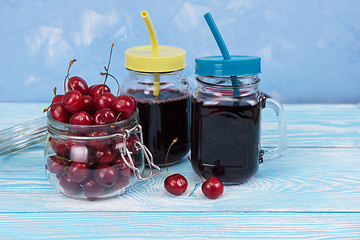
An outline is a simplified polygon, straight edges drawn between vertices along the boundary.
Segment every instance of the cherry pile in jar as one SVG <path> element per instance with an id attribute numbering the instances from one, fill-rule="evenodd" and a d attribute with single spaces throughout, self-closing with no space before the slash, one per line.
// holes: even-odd
<path id="1" fill-rule="evenodd" d="M 126 188 L 132 181 L 136 181 L 131 165 L 140 169 L 144 169 L 144 160 L 142 154 L 136 147 L 135 141 L 140 141 L 141 136 L 137 134 L 132 134 L 126 138 L 126 148 L 131 154 L 131 158 L 121 153 L 124 148 L 124 139 L 121 134 L 124 132 L 124 125 L 133 126 L 134 121 L 137 116 L 137 111 L 133 117 L 115 124 L 108 124 L 100 126 L 80 126 L 60 123 L 55 121 L 48 113 L 49 136 L 46 151 L 46 171 L 49 178 L 53 185 L 61 192 L 71 197 L 93 200 L 122 194 Z M 120 132 L 120 136 L 115 134 Z M 127 162 L 125 164 L 124 157 Z"/>

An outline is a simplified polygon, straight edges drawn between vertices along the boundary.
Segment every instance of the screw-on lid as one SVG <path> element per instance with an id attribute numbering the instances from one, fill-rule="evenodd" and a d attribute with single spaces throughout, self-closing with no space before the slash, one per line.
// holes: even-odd
<path id="1" fill-rule="evenodd" d="M 159 46 L 157 42 L 155 31 L 149 16 L 146 11 L 142 11 L 141 15 L 146 25 L 148 30 L 151 43 L 151 46 L 139 46 L 127 49 L 125 52 L 125 67 L 131 70 L 143 72 L 151 72 L 156 73 L 163 72 L 167 72 L 179 70 L 185 68 L 186 64 L 185 57 L 185 51 L 181 48 L 169 46 Z"/>
<path id="2" fill-rule="evenodd" d="M 231 55 L 231 59 L 226 60 L 221 56 L 212 56 L 196 58 L 195 61 L 195 72 L 197 75 L 212 76 L 241 76 L 252 75 L 261 73 L 261 57 L 251 56 Z"/>
<path id="3" fill-rule="evenodd" d="M 155 55 L 151 45 L 146 46 L 139 46 L 130 48 L 125 51 L 125 67 L 131 70 L 145 72 L 167 72 L 179 70 L 185 68 L 186 64 L 185 55 L 185 50 L 177 47 L 167 46 L 157 46 L 158 50 Z"/>

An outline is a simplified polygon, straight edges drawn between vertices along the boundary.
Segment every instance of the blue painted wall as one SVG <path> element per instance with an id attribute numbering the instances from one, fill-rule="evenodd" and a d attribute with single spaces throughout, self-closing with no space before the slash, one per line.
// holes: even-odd
<path id="1" fill-rule="evenodd" d="M 119 78 L 125 77 L 126 72 L 123 66 L 125 49 L 138 45 L 149 45 L 149 39 L 145 25 L 140 15 L 141 10 L 148 11 L 155 27 L 159 44 L 183 47 L 187 52 L 187 75 L 194 77 L 194 57 L 220 54 L 203 17 L 204 12 L 211 12 L 232 54 L 258 55 L 262 57 L 261 89 L 277 98 L 284 103 L 360 103 L 360 0 L 305 0 L 301 1 L 289 0 L 239 0 L 223 1 L 219 0 L 203 1 L 198 0 L 122 1 L 106 1 L 70 0 L 56 1 L 34 0 L 30 1 L 10 0 L 0 0 L 0 102 L 33 101 L 51 101 L 52 89 L 56 85 L 62 92 L 62 82 L 66 74 L 68 62 L 74 57 L 78 60 L 70 73 L 81 76 L 91 83 L 99 83 L 103 78 L 98 74 L 107 63 L 111 43 L 115 43 L 111 72 Z"/>

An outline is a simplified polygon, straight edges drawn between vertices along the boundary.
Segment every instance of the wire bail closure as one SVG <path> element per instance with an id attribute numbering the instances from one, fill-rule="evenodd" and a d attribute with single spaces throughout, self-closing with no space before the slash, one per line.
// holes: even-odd
<path id="1" fill-rule="evenodd" d="M 153 157 L 149 149 L 139 141 L 135 141 L 134 145 L 137 151 L 138 150 L 142 150 L 150 169 L 150 173 L 146 176 L 142 176 L 141 173 L 140 169 L 136 167 L 132 158 L 132 152 L 129 151 L 126 146 L 126 140 L 129 136 L 130 138 L 131 133 L 141 133 L 142 129 L 141 125 L 137 124 L 137 125 L 130 129 L 126 129 L 124 130 L 125 134 L 123 136 L 123 148 L 121 151 L 121 156 L 125 164 L 131 169 L 135 172 L 135 176 L 136 176 L 138 180 L 146 180 L 150 178 L 159 174 L 160 174 L 161 170 L 158 166 L 154 164 L 153 159 Z M 125 154 L 128 157 L 129 161 L 125 158 Z M 155 169 L 158 171 L 154 172 L 154 170 Z"/>

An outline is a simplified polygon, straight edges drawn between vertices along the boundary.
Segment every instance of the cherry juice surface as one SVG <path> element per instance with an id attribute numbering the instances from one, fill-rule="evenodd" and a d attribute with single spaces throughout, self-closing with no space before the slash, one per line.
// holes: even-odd
<path id="1" fill-rule="evenodd" d="M 167 162 L 168 165 L 173 164 L 185 157 L 190 149 L 190 105 L 190 95 L 177 90 L 165 89 L 161 89 L 158 99 L 154 99 L 153 92 L 149 92 L 146 95 L 143 90 L 129 90 L 128 94 L 132 95 L 137 101 L 137 105 L 139 112 L 140 123 L 142 127 L 143 139 L 144 145 L 148 147 L 152 154 L 154 159 L 154 163 L 160 166 L 165 166 L 166 155 L 169 147 L 174 139 L 178 138 L 177 142 L 171 147 Z"/>
<path id="2" fill-rule="evenodd" d="M 193 113 L 192 118 L 191 155 L 192 165 L 194 169 L 207 179 L 212 176 L 216 176 L 225 184 L 237 184 L 245 182 L 253 176 L 257 172 L 259 163 L 260 114 L 260 102 L 255 94 L 245 97 L 243 97 L 236 101 L 219 101 L 203 102 L 196 99 L 192 100 L 192 109 Z"/>

